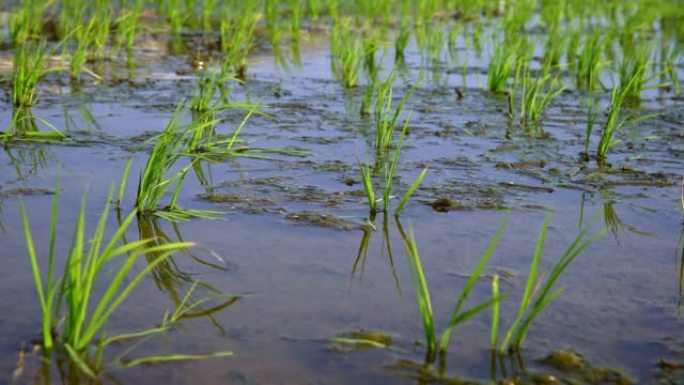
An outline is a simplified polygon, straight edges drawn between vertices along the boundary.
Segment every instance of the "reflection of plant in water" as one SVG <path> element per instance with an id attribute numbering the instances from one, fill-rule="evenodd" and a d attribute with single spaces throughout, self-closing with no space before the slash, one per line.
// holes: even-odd
<path id="1" fill-rule="evenodd" d="M 617 240 L 617 235 L 619 231 L 623 228 L 623 224 L 616 211 L 614 207 L 615 201 L 609 198 L 606 199 L 604 195 L 603 208 L 604 220 L 606 227 L 614 236 Z"/>
<path id="2" fill-rule="evenodd" d="M 92 111 L 92 107 L 85 103 L 83 103 L 78 105 L 78 122 L 75 118 L 70 112 L 66 105 L 63 107 L 63 111 L 65 123 L 64 127 L 65 131 L 70 131 L 74 129 L 78 129 L 82 130 L 94 128 L 98 130 L 102 131 L 102 128 L 95 117 Z M 79 123 L 83 123 L 84 127 L 80 127 Z"/>
<path id="3" fill-rule="evenodd" d="M 363 275 L 372 233 L 375 229 L 374 226 L 365 226 L 362 228 L 363 234 L 354 263 L 351 276 L 353 278 L 360 265 L 360 275 L 359 280 L 363 280 Z M 383 216 L 383 222 L 382 231 L 383 235 L 382 244 L 382 250 L 386 252 L 397 291 L 401 297 L 402 292 L 398 276 L 396 271 L 389 233 L 389 222 L 387 212 Z"/>
<path id="4" fill-rule="evenodd" d="M 4 150 L 8 157 L 11 164 L 14 168 L 18 179 L 21 180 L 25 179 L 30 176 L 37 175 L 39 171 L 44 170 L 48 167 L 49 162 L 56 161 L 56 157 L 50 152 L 43 147 L 25 147 L 13 149 L 6 146 L 5 145 Z"/>
<path id="5" fill-rule="evenodd" d="M 491 351 L 490 370 L 490 378 L 497 383 L 499 383 L 496 379 L 512 379 L 517 378 L 520 374 L 525 372 L 525 364 L 521 353 L 517 351 L 507 355 L 500 355 L 495 351 Z"/>
<path id="6" fill-rule="evenodd" d="M 148 263 L 155 266 L 150 273 L 158 288 L 168 294 L 176 306 L 180 306 L 183 300 L 183 293 L 187 293 L 189 287 L 196 285 L 209 292 L 211 296 L 221 299 L 220 303 L 209 308 L 198 306 L 196 311 L 186 313 L 180 318 L 191 318 L 208 317 L 219 330 L 224 330 L 213 317 L 214 314 L 237 302 L 241 298 L 238 296 L 226 295 L 210 284 L 196 280 L 192 275 L 182 270 L 173 257 L 164 258 L 163 253 L 152 249 L 144 253 Z M 153 245 L 161 247 L 168 244 L 183 243 L 184 241 L 178 227 L 177 223 L 171 223 L 176 241 L 164 232 L 156 217 L 144 216 L 138 216 L 137 220 L 139 239 L 151 239 Z M 209 262 L 199 257 L 188 248 L 180 248 L 178 252 L 198 263 L 209 267 L 212 269 L 227 270 L 223 267 Z M 198 299 L 192 298 L 192 302 L 197 303 Z M 163 258 L 162 262 L 156 263 L 159 258 Z"/>
<path id="7" fill-rule="evenodd" d="M 0 131 L 0 139 L 5 143 L 13 141 L 26 141 L 41 142 L 58 141 L 68 138 L 53 125 L 47 121 L 40 118 L 36 119 L 30 108 L 21 107 L 14 109 L 12 120 L 6 132 Z M 36 121 L 39 121 L 50 129 L 49 131 L 42 131 Z"/>

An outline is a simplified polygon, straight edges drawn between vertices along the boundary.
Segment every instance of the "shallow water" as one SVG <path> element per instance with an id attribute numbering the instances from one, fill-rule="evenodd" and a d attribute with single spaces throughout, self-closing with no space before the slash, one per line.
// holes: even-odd
<path id="1" fill-rule="evenodd" d="M 189 176 L 180 201 L 184 207 L 225 211 L 221 220 L 193 220 L 172 225 L 159 219 L 158 226 L 173 240 L 178 234 L 204 247 L 196 252 L 223 267 L 215 270 L 178 254 L 171 285 L 148 278 L 112 319 L 112 333 L 143 329 L 158 323 L 165 310 L 174 307 L 173 292 L 188 289 L 187 276 L 209 283 L 221 291 L 242 296 L 240 300 L 210 317 L 188 320 L 168 334 L 144 343 L 131 356 L 234 350 L 235 357 L 113 371 L 113 376 L 122 383 L 247 383 L 251 384 L 352 383 L 413 383 L 417 380 L 387 368 L 400 360 L 423 360 L 423 333 L 404 248 L 394 218 L 386 219 L 392 258 L 386 253 L 382 214 L 377 217 L 375 231 L 367 231 L 367 211 L 355 164 L 356 153 L 362 158 L 372 143 L 373 121 L 358 118 L 362 89 L 347 92 L 329 76 L 328 46 L 318 41 L 302 47 L 301 67 L 279 68 L 265 55 L 255 55 L 246 86 L 233 88 L 234 99 L 265 97 L 267 115 L 251 118 L 240 137 L 261 148 L 301 148 L 313 153 L 308 156 L 273 155 L 267 160 L 240 158 L 204 166 L 212 182 L 203 186 L 194 175 Z M 446 323 L 462 286 L 509 208 L 511 218 L 486 273 L 509 272 L 501 287 L 510 294 L 501 309 L 503 326 L 513 321 L 545 210 L 553 213 L 542 265 L 547 272 L 584 225 L 611 230 L 575 261 L 561 280 L 566 292 L 535 322 L 522 354 L 527 367 L 543 369 L 536 360 L 557 349 L 573 349 L 593 363 L 622 370 L 638 383 L 653 382 L 660 358 L 680 360 L 672 345 L 683 338 L 680 285 L 682 214 L 678 208 L 684 149 L 681 100 L 649 93 L 641 108 L 662 114 L 625 132 L 622 139 L 632 145 L 616 147 L 608 159 L 616 173 L 600 173 L 594 163 L 579 163 L 585 117 L 577 92 L 568 91 L 553 102 L 542 125 L 547 136 L 530 136 L 508 121 L 505 101 L 475 87 L 476 78 L 463 89 L 466 98 L 458 100 L 452 88 L 455 80 L 447 77 L 441 85 L 426 80 L 407 103 L 413 114 L 399 169 L 398 191 L 403 192 L 426 165 L 428 174 L 401 218 L 402 226 L 414 229 L 431 292 L 439 331 Z M 33 113 L 65 130 L 74 140 L 56 145 L 17 144 L 7 148 L 0 164 L 1 257 L 5 262 L 0 275 L 0 372 L 9 377 L 15 367 L 18 349 L 40 335 L 39 303 L 35 294 L 20 221 L 19 202 L 25 203 L 40 250 L 45 251 L 51 196 L 40 189 L 51 189 L 58 175 L 61 190 L 58 249 L 66 251 L 81 194 L 88 189 L 87 223 L 94 226 L 111 183 L 118 183 L 129 156 L 135 156 L 134 177 L 144 164 L 146 151 L 132 153 L 139 140 L 163 129 L 179 99 L 193 95 L 195 77 L 176 75 L 176 69 L 188 65 L 181 56 L 141 64 L 132 83 L 86 85 L 78 94 L 52 83 Z M 482 315 L 455 330 L 448 354 L 447 376 L 486 381 L 490 377 L 489 315 Z M 398 350 L 336 351 L 326 339 L 356 329 L 389 331 Z M 228 110 L 216 131 L 228 134 L 238 125 L 244 113 Z M 404 80 L 414 85 L 420 76 L 418 55 L 413 51 Z M 442 214 L 428 205 L 441 197 L 456 201 L 460 208 Z M 472 304 L 490 297 L 489 280 L 477 285 Z M 13 117 L 5 103 L 0 111 L 0 126 L 7 126 Z M 367 257 L 357 258 L 365 234 L 371 234 Z M 38 364 L 32 361 L 23 382 L 32 383 Z M 125 202 L 131 208 L 135 188 L 132 176 Z M 322 226 L 308 223 L 325 215 Z M 409 85 L 398 88 L 397 96 L 407 92 Z"/>

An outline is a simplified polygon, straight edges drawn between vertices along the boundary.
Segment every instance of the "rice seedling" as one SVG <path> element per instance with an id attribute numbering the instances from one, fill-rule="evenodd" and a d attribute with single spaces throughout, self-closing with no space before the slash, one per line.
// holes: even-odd
<path id="1" fill-rule="evenodd" d="M 193 287 L 173 313 L 167 313 L 158 327 L 135 333 L 107 336 L 106 327 L 112 316 L 140 283 L 154 268 L 179 250 L 194 246 L 188 242 L 169 243 L 158 246 L 150 246 L 150 238 L 121 245 L 125 232 L 136 215 L 136 211 L 131 212 L 114 232 L 108 241 L 105 237 L 111 191 L 90 239 L 86 239 L 85 207 L 86 195 L 82 199 L 75 226 L 72 246 L 66 256 L 62 275 L 58 276 L 56 272 L 57 256 L 57 220 L 59 201 L 59 187 L 57 183 L 52 205 L 48 245 L 47 266 L 41 267 L 25 206 L 21 204 L 22 219 L 35 287 L 38 295 L 42 314 L 42 344 L 48 352 L 63 352 L 84 373 L 93 379 L 103 368 L 103 351 L 109 345 L 115 342 L 148 336 L 165 331 L 189 311 L 197 307 L 198 303 L 188 301 Z M 207 355 L 177 355 L 150 357 L 128 362 L 124 366 L 134 366 L 141 363 L 233 355 L 232 352 L 219 352 Z M 159 258 L 135 274 L 134 267 L 139 257 L 146 252 L 159 252 Z M 116 268 L 105 291 L 98 298 L 95 288 L 113 264 Z"/>
<path id="2" fill-rule="evenodd" d="M 333 27 L 331 35 L 331 52 L 332 58 L 331 63 L 333 74 L 341 80 L 345 88 L 352 88 L 357 86 L 359 81 L 359 74 L 362 67 L 364 54 L 362 42 L 352 31 L 352 20 L 344 18 L 336 21 Z"/>
<path id="3" fill-rule="evenodd" d="M 635 123 L 653 117 L 653 115 L 646 115 L 635 117 L 629 116 L 621 117 L 621 113 L 623 106 L 633 90 L 632 83 L 640 80 L 634 76 L 631 81 L 624 86 L 627 88 L 618 87 L 614 88 L 612 92 L 606 120 L 603 125 L 603 130 L 597 148 L 596 154 L 599 165 L 604 165 L 607 154 L 610 149 L 622 142 L 613 138 L 625 125 Z"/>
<path id="4" fill-rule="evenodd" d="M 41 24 L 40 22 L 35 22 L 35 20 L 40 20 L 42 17 L 42 8 L 40 2 L 28 1 L 23 1 L 18 8 L 9 14 L 8 25 L 10 42 L 16 47 L 26 44 L 30 39 L 39 35 Z"/>
<path id="5" fill-rule="evenodd" d="M 610 104 L 606 121 L 603 126 L 603 130 L 601 136 L 597 149 L 597 156 L 599 163 L 603 163 L 610 148 L 620 143 L 620 141 L 613 139 L 614 135 L 628 122 L 627 118 L 620 118 L 620 113 L 627 94 L 623 89 L 615 87 L 612 92 Z"/>
<path id="6" fill-rule="evenodd" d="M 517 351 L 522 347 L 530 327 L 535 319 L 556 299 L 562 294 L 564 288 L 556 288 L 557 282 L 573 261 L 586 250 L 589 246 L 602 237 L 605 233 L 605 228 L 588 238 L 590 227 L 585 228 L 571 243 L 563 254 L 555 264 L 546 280 L 537 277 L 545 242 L 548 226 L 550 222 L 550 213 L 547 213 L 540 230 L 528 277 L 517 316 L 509 328 L 499 348 L 500 352 Z"/>
<path id="7" fill-rule="evenodd" d="M 45 42 L 38 43 L 28 43 L 17 47 L 13 60 L 12 89 L 12 102 L 14 107 L 20 108 L 24 108 L 32 106 L 36 104 L 38 99 L 37 90 L 39 80 L 43 77 L 46 72 L 44 68 L 45 60 L 48 53 Z"/>
<path id="8" fill-rule="evenodd" d="M 379 70 L 376 61 L 376 53 L 379 47 L 379 34 L 377 30 L 371 29 L 371 32 L 366 33 L 362 39 L 363 61 L 364 66 L 368 74 L 370 79 L 375 79 Z"/>
<path id="9" fill-rule="evenodd" d="M 438 350 L 444 356 L 450 341 L 452 332 L 455 327 L 467 321 L 494 304 L 502 300 L 505 295 L 495 297 L 467 309 L 463 308 L 495 249 L 504 230 L 508 217 L 507 215 L 502 221 L 488 247 L 473 270 L 468 280 L 463 288 L 447 325 L 444 329 L 438 342 L 432 303 L 427 281 L 413 232 L 407 236 L 398 220 L 397 225 L 405 247 L 411 271 L 412 279 L 415 290 L 424 331 L 426 347 L 426 362 L 434 362 Z"/>
<path id="10" fill-rule="evenodd" d="M 90 75 L 97 78 L 98 76 L 84 66 L 88 58 L 88 56 L 94 44 L 94 32 L 97 27 L 97 19 L 93 16 L 87 24 L 76 27 L 73 33 L 75 42 L 73 52 L 71 52 L 70 69 L 71 82 L 77 82 L 82 71 L 86 72 Z M 66 51 L 66 44 L 65 46 L 65 53 Z"/>
<path id="11" fill-rule="evenodd" d="M 115 36 L 117 52 L 120 48 L 125 47 L 127 53 L 130 54 L 135 42 L 136 35 L 140 32 L 140 19 L 144 4 L 144 0 L 130 0 L 127 5 L 129 6 L 115 21 L 117 35 Z"/>
<path id="12" fill-rule="evenodd" d="M 662 73 L 668 76 L 672 85 L 672 88 L 675 95 L 680 95 L 681 90 L 681 86 L 677 69 L 678 64 L 682 55 L 682 51 L 676 46 L 674 46 L 669 49 L 663 48 L 662 55 L 662 67 L 663 65 Z"/>
<path id="13" fill-rule="evenodd" d="M 374 118 L 376 129 L 374 144 L 376 151 L 380 153 L 386 151 L 390 148 L 397 122 L 404 109 L 404 107 L 412 94 L 415 88 L 411 89 L 402 97 L 394 110 L 392 109 L 393 105 L 393 90 L 392 85 L 396 76 L 392 72 L 385 81 L 378 83 L 375 99 Z"/>
<path id="14" fill-rule="evenodd" d="M 560 82 L 559 76 L 552 76 L 550 72 L 546 70 L 539 74 L 533 80 L 528 66 L 524 71 L 521 87 L 521 96 L 519 116 L 521 123 L 537 122 L 541 117 L 548 104 L 560 94 L 565 88 Z"/>
<path id="15" fill-rule="evenodd" d="M 375 191 L 373 185 L 372 174 L 373 176 L 373 169 L 372 165 L 367 162 L 365 162 L 362 164 L 357 155 L 357 166 L 362 178 L 362 183 L 367 200 L 369 208 L 370 214 L 370 220 L 373 221 L 377 213 L 377 201 L 375 195 Z"/>
<path id="16" fill-rule="evenodd" d="M 495 46 L 494 52 L 489 63 L 487 74 L 487 84 L 489 91 L 498 93 L 504 91 L 507 85 L 508 79 L 510 77 L 513 64 L 513 56 L 505 44 L 500 43 Z"/>
<path id="17" fill-rule="evenodd" d="M 187 110 L 184 102 L 179 103 L 164 131 L 156 138 L 156 142 L 140 175 L 135 206 L 142 215 L 152 214 L 171 221 L 186 220 L 192 217 L 213 218 L 219 213 L 213 211 L 184 209 L 177 206 L 177 201 L 186 175 L 192 166 L 192 162 L 176 171 L 175 166 L 178 160 L 185 155 L 188 138 L 196 131 L 202 129 L 206 126 L 193 124 L 183 125 L 183 120 Z M 170 201 L 165 207 L 161 207 L 161 200 L 175 182 L 175 184 Z"/>
<path id="18" fill-rule="evenodd" d="M 583 161 L 589 161 L 590 157 L 589 153 L 589 149 L 591 138 L 592 133 L 598 117 L 598 113 L 595 111 L 596 103 L 594 99 L 590 98 L 588 102 L 589 105 L 587 115 L 587 120 L 585 134 L 584 148 L 584 152 L 581 156 Z"/>
<path id="19" fill-rule="evenodd" d="M 395 210 L 395 217 L 399 216 L 404 207 L 410 198 L 417 189 L 427 172 L 428 168 L 426 166 L 423 170 L 409 187 L 399 202 Z"/>
<path id="20" fill-rule="evenodd" d="M 490 339 L 490 343 L 492 351 L 496 351 L 498 344 L 498 330 L 500 307 L 498 300 L 497 302 L 493 303 L 492 308 L 491 331 Z M 492 298 L 497 298 L 500 296 L 499 291 L 499 278 L 498 274 L 495 274 L 492 280 Z"/>
<path id="21" fill-rule="evenodd" d="M 650 63 L 651 51 L 651 47 L 647 44 L 643 43 L 642 45 L 623 53 L 623 56 L 618 68 L 618 72 L 620 83 L 620 87 L 625 94 L 625 97 L 630 100 L 638 100 L 643 90 L 652 77 L 647 76 L 647 71 Z"/>
<path id="22" fill-rule="evenodd" d="M 198 112 L 205 112 L 216 106 L 215 102 L 212 106 L 212 103 L 218 87 L 217 77 L 217 73 L 207 71 L 198 78 L 198 92 L 191 98 L 190 105 L 191 110 Z"/>
<path id="23" fill-rule="evenodd" d="M 222 82 L 230 78 L 231 74 L 235 73 L 239 79 L 245 80 L 247 64 L 246 60 L 253 43 L 255 27 L 261 19 L 261 14 L 254 9 L 255 4 L 251 3 L 247 3 L 240 8 L 238 12 L 232 11 L 221 20 L 220 25 L 220 47 L 223 54 L 223 60 L 221 68 L 221 80 Z"/>
<path id="24" fill-rule="evenodd" d="M 215 14 L 215 10 L 218 4 L 219 4 L 219 0 L 202 0 L 201 22 L 203 31 L 208 31 L 212 29 L 212 22 L 211 15 Z"/>
<path id="25" fill-rule="evenodd" d="M 579 55 L 576 59 L 574 66 L 575 70 L 576 86 L 581 89 L 594 90 L 602 64 L 603 53 L 606 47 L 606 42 L 603 38 L 600 30 L 596 29 L 592 35 L 585 40 Z"/>
<path id="26" fill-rule="evenodd" d="M 410 119 L 411 113 L 407 117 L 402 131 L 396 145 L 394 153 L 389 163 L 385 168 L 385 186 L 383 194 L 383 210 L 386 214 L 389 209 L 391 195 L 395 173 L 404 140 Z"/>
<path id="27" fill-rule="evenodd" d="M 395 62 L 402 63 L 405 59 L 405 51 L 409 41 L 411 35 L 408 26 L 403 22 L 395 39 Z"/>

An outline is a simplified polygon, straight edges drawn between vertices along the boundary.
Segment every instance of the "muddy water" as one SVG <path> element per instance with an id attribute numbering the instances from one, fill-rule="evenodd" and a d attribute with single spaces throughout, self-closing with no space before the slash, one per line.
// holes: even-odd
<path id="1" fill-rule="evenodd" d="M 216 265 L 212 268 L 185 255 L 175 256 L 175 265 L 154 279 L 146 279 L 111 322 L 112 333 L 140 330 L 156 324 L 194 278 L 241 299 L 211 316 L 187 320 L 168 334 L 146 341 L 126 357 L 233 350 L 233 358 L 110 371 L 120 383 L 217 383 L 280 384 L 415 383 L 420 374 L 408 362 L 422 363 L 424 351 L 421 324 L 403 246 L 394 218 L 379 218 L 371 231 L 355 165 L 355 153 L 363 157 L 372 142 L 373 121 L 358 118 L 362 90 L 344 91 L 330 76 L 326 45 L 316 42 L 303 48 L 302 67 L 276 68 L 268 55 L 257 55 L 246 86 L 233 89 L 233 99 L 265 97 L 267 115 L 252 118 L 241 135 L 254 148 L 289 148 L 311 152 L 301 156 L 274 154 L 268 160 L 239 158 L 203 166 L 208 182 L 189 175 L 180 203 L 185 207 L 225 211 L 221 220 L 194 220 L 173 225 L 162 220 L 137 226 L 198 243 L 197 256 Z M 414 229 L 428 281 L 439 331 L 445 325 L 463 284 L 509 208 L 510 221 L 485 274 L 503 273 L 502 289 L 511 293 L 500 309 L 504 326 L 513 321 L 540 225 L 547 210 L 553 214 L 542 265 L 546 273 L 584 225 L 610 230 L 571 266 L 561 281 L 567 291 L 534 323 L 521 358 L 530 370 L 559 374 L 538 361 L 553 351 L 570 349 L 594 365 L 613 368 L 641 384 L 656 381 L 660 359 L 681 363 L 682 328 L 680 287 L 682 214 L 678 208 L 684 149 L 681 101 L 653 94 L 642 103 L 643 111 L 661 114 L 624 132 L 623 142 L 609 157 L 612 172 L 601 171 L 592 163 L 579 163 L 586 115 L 575 91 L 564 92 L 550 107 L 540 133 L 531 134 L 507 120 L 505 101 L 476 88 L 478 78 L 470 73 L 462 100 L 452 90 L 455 80 L 445 76 L 442 82 L 425 81 L 407 104 L 414 113 L 397 175 L 398 191 L 403 192 L 426 165 L 430 170 L 401 218 L 401 226 Z M 0 245 L 4 266 L 0 273 L 0 371 L 3 384 L 15 368 L 18 350 L 40 335 L 40 317 L 20 222 L 19 202 L 24 202 L 42 251 L 45 247 L 54 179 L 59 174 L 61 197 L 58 249 L 66 251 L 83 189 L 88 189 L 88 223 L 94 224 L 111 183 L 117 183 L 127 159 L 136 157 L 132 176 L 144 165 L 146 150 L 134 152 L 138 142 L 163 129 L 179 99 L 192 95 L 196 78 L 175 72 L 189 65 L 183 56 L 151 60 L 135 72 L 131 82 L 85 86 L 78 93 L 50 82 L 33 114 L 66 130 L 73 140 L 55 145 L 16 144 L 5 149 L 0 168 Z M 483 315 L 455 330 L 448 354 L 447 377 L 484 381 L 490 378 L 489 316 Z M 356 329 L 389 332 L 396 349 L 356 351 L 325 340 Z M 403 95 L 421 76 L 419 57 L 408 56 L 409 66 L 396 95 Z M 245 113 L 227 110 L 217 132 L 230 133 Z M 35 383 L 40 363 L 30 358 L 22 383 Z M 481 301 L 489 297 L 489 281 L 483 279 L 471 300 Z M 7 126 L 12 118 L 6 103 L 0 112 L 0 126 Z M 435 202 L 448 199 L 453 203 L 446 214 Z M 132 205 L 134 181 L 126 193 L 126 208 Z M 121 346 L 107 353 L 113 358 L 128 346 Z M 367 255 L 358 252 L 363 243 L 369 242 Z M 127 235 L 132 239 L 140 235 L 136 227 Z"/>

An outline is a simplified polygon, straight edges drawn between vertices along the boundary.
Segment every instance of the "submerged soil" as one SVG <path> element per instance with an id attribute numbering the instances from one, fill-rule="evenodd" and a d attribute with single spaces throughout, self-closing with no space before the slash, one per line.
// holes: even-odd
<path id="1" fill-rule="evenodd" d="M 405 69 L 394 93 L 400 97 L 420 82 L 406 106 L 413 112 L 395 182 L 399 196 L 426 166 L 428 173 L 399 220 L 381 215 L 370 222 L 355 156 L 371 156 L 374 122 L 358 115 L 363 89 L 344 90 L 329 74 L 328 46 L 314 38 L 302 46 L 301 66 L 277 67 L 268 54 L 253 56 L 245 84 L 231 88 L 231 100 L 262 99 L 265 114 L 252 117 L 240 136 L 251 149 L 289 149 L 289 153 L 263 153 L 268 159 L 234 158 L 201 163 L 202 173 L 189 174 L 180 201 L 183 207 L 223 211 L 220 220 L 197 219 L 173 224 L 160 220 L 140 221 L 131 238 L 152 230 L 161 239 L 187 239 L 197 243 L 196 259 L 180 253 L 169 268 L 147 279 L 112 320 L 112 334 L 155 326 L 195 279 L 240 298 L 221 311 L 185 321 L 169 334 L 142 343 L 130 356 L 234 350 L 235 357 L 110 371 L 120 383 L 371 384 L 398 383 L 485 383 L 492 374 L 489 340 L 489 315 L 480 316 L 454 330 L 444 376 L 423 363 L 422 327 L 398 225 L 415 232 L 432 298 L 439 331 L 446 323 L 464 283 L 508 209 L 511 219 L 472 302 L 489 299 L 491 274 L 500 274 L 502 290 L 511 293 L 501 306 L 502 325 L 509 325 L 515 316 L 542 219 L 548 210 L 553 216 L 541 267 L 545 274 L 583 226 L 607 227 L 610 232 L 581 255 L 561 280 L 566 292 L 534 323 L 520 356 L 506 357 L 493 366 L 495 379 L 518 372 L 518 383 L 682 383 L 682 214 L 678 207 L 684 158 L 683 103 L 670 94 L 647 92 L 637 111 L 656 116 L 626 129 L 607 160 L 611 167 L 580 161 L 586 115 L 578 90 L 564 91 L 548 109 L 542 123 L 532 132 L 508 120 L 505 100 L 481 90 L 482 68 L 471 70 L 464 81 L 439 64 L 426 69 L 415 47 L 407 52 Z M 5 262 L 0 274 L 0 384 L 12 376 L 21 349 L 28 348 L 41 330 L 39 308 L 20 224 L 19 202 L 26 205 L 40 250 L 45 250 L 54 179 L 59 176 L 61 198 L 58 243 L 61 254 L 68 248 L 79 202 L 86 185 L 88 190 L 87 222 L 92 228 L 112 182 L 117 184 L 128 158 L 135 158 L 131 175 L 137 176 L 150 148 L 138 144 L 163 129 L 179 99 L 193 95 L 197 78 L 185 54 L 169 55 L 161 42 L 142 51 L 137 67 L 120 80 L 84 81 L 77 91 L 48 77 L 32 114 L 64 130 L 71 139 L 58 144 L 12 143 L 4 147 L 0 170 L 0 257 Z M 229 135 L 244 117 L 244 110 L 222 111 L 216 132 Z M 33 383 L 41 363 L 29 353 L 20 383 Z M 0 104 L 0 127 L 8 126 L 13 116 L 8 102 Z M 360 347 L 331 340 L 351 337 L 377 341 Z M 123 205 L 130 209 L 136 191 L 132 177 Z"/>

